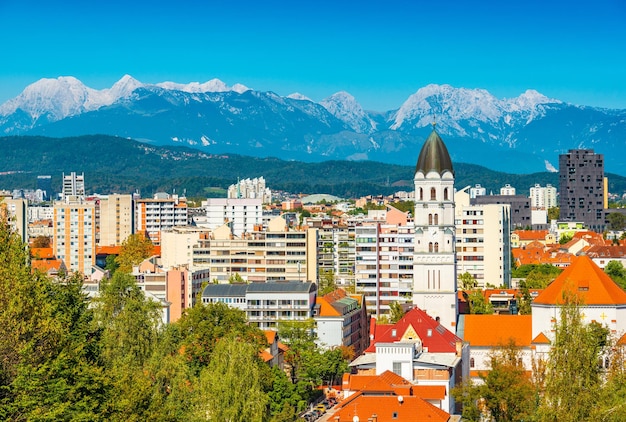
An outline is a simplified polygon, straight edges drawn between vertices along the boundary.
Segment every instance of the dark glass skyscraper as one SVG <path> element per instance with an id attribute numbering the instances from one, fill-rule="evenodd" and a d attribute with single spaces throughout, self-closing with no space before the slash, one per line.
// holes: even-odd
<path id="1" fill-rule="evenodd" d="M 591 149 L 575 149 L 559 156 L 559 169 L 560 191 L 559 205 L 560 209 L 560 219 L 564 221 L 581 221 L 591 230 L 598 232 L 603 231 L 605 226 L 604 207 L 604 159 L 603 154 L 597 154 Z"/>

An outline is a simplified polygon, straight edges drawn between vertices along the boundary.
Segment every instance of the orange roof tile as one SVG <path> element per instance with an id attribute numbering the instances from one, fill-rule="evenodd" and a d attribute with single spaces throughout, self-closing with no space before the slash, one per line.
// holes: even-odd
<path id="1" fill-rule="evenodd" d="M 63 261 L 56 259 L 48 259 L 44 260 L 32 260 L 31 264 L 32 270 L 38 270 L 44 273 L 47 273 L 52 270 L 58 271 L 63 265 Z"/>
<path id="2" fill-rule="evenodd" d="M 444 400 L 446 393 L 446 387 L 442 385 L 414 385 L 412 388 L 413 395 L 422 398 L 426 400 Z"/>
<path id="3" fill-rule="evenodd" d="M 354 416 L 359 416 L 361 421 L 366 421 L 374 415 L 377 415 L 377 422 L 445 422 L 450 420 L 450 415 L 443 410 L 438 408 L 430 403 L 419 397 L 413 396 L 402 396 L 402 400 L 399 400 L 399 396 L 391 395 L 367 395 L 357 394 L 350 397 L 345 401 L 340 404 L 340 408 L 336 411 L 333 417 L 338 418 L 339 422 L 353 422 Z"/>
<path id="4" fill-rule="evenodd" d="M 121 251 L 121 246 L 100 246 L 96 248 L 96 255 L 119 255 Z"/>
<path id="5" fill-rule="evenodd" d="M 341 314 L 324 298 L 326 297 L 317 297 L 316 300 L 316 304 L 320 306 L 319 315 L 319 316 L 323 317 L 334 316 L 341 316 Z"/>
<path id="6" fill-rule="evenodd" d="M 622 289 L 587 256 L 584 255 L 579 257 L 536 297 L 532 304 L 540 304 L 555 305 L 563 303 L 563 293 L 568 291 L 579 297 L 584 305 L 619 305 L 626 304 L 626 292 Z"/>
<path id="7" fill-rule="evenodd" d="M 550 341 L 544 333 L 542 332 L 533 339 L 532 342 L 534 344 L 548 344 L 552 343 Z"/>
<path id="8" fill-rule="evenodd" d="M 259 351 L 259 355 L 264 362 L 268 362 L 272 360 L 274 358 L 273 355 L 265 350 L 260 352 Z"/>
<path id="9" fill-rule="evenodd" d="M 516 230 L 513 232 L 519 236 L 520 241 L 533 240 L 545 240 L 545 239 L 549 232 L 548 230 Z"/>
<path id="10" fill-rule="evenodd" d="M 276 338 L 276 332 L 271 330 L 264 330 L 264 333 L 268 342 L 269 345 L 273 344 Z"/>
<path id="11" fill-rule="evenodd" d="M 532 324 L 532 315 L 476 315 L 472 314 L 464 316 L 464 340 L 470 343 L 470 347 L 487 346 L 491 347 L 505 345 L 512 339 L 517 346 L 530 346 L 531 342 Z"/>
<path id="12" fill-rule="evenodd" d="M 30 251 L 31 257 L 42 260 L 47 259 L 53 259 L 54 257 L 53 249 L 51 248 L 31 248 Z"/>
<path id="13" fill-rule="evenodd" d="M 626 334 L 624 334 L 616 343 L 616 345 L 621 346 L 626 346 Z"/>

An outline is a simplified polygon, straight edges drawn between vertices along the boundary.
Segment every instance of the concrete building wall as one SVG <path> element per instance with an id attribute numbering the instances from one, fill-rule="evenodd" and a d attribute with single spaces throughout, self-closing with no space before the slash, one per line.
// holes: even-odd
<path id="1" fill-rule="evenodd" d="M 53 227 L 54 231 L 53 244 L 53 250 L 56 257 L 63 261 L 68 271 L 82 273 L 86 276 L 90 276 L 96 259 L 95 246 L 95 222 L 96 218 L 95 203 L 82 201 L 76 202 L 59 202 L 54 203 L 54 210 Z"/>
<path id="2" fill-rule="evenodd" d="M 100 211 L 99 215 L 100 221 L 99 246 L 119 246 L 133 233 L 134 225 L 134 207 L 132 195 L 128 195 L 112 194 L 105 198 L 100 198 Z"/>

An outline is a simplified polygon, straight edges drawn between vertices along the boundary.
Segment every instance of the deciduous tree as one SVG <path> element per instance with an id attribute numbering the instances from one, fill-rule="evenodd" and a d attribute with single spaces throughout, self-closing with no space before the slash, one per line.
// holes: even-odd
<path id="1" fill-rule="evenodd" d="M 137 233 L 129 236 L 122 244 L 119 256 L 116 258 L 116 262 L 119 266 L 118 270 L 122 272 L 129 273 L 132 271 L 133 266 L 140 264 L 144 260 L 152 255 L 154 250 L 153 244 L 148 237 L 141 233 Z"/>

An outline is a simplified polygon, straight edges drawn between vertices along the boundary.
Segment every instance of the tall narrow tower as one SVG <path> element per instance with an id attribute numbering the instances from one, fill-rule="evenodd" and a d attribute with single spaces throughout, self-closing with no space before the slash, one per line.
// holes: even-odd
<path id="1" fill-rule="evenodd" d="M 415 226 L 413 303 L 433 317 L 438 318 L 443 326 L 453 332 L 456 332 L 457 310 L 457 290 L 455 236 L 454 170 L 446 147 L 433 125 L 433 130 L 424 144 L 418 158 L 414 179 L 415 187 Z"/>

